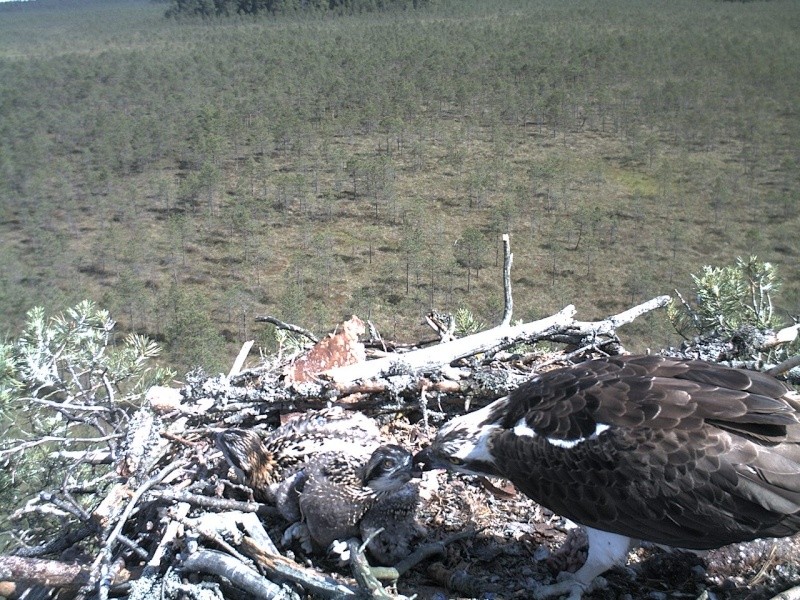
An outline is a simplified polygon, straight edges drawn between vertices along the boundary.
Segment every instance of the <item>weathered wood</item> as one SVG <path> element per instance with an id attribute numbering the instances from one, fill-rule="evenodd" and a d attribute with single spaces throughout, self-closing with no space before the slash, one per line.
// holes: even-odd
<path id="1" fill-rule="evenodd" d="M 504 343 L 512 344 L 516 341 L 540 337 L 566 327 L 571 323 L 575 310 L 574 306 L 569 305 L 554 315 L 537 321 L 514 326 L 500 326 L 446 343 L 409 352 L 404 354 L 329 370 L 322 374 L 338 384 L 350 383 L 361 380 L 385 376 L 393 372 L 407 372 L 411 373 L 428 369 L 437 369 L 458 359 L 486 351 Z"/>
<path id="2" fill-rule="evenodd" d="M 41 585 L 46 587 L 76 589 L 89 583 L 91 576 L 91 569 L 88 565 L 84 565 L 53 560 L 49 560 L 16 556 L 0 556 L 0 581 Z M 121 583 L 128 580 L 131 576 L 129 571 L 123 569 L 118 571 L 113 579 L 113 583 Z"/>
<path id="3" fill-rule="evenodd" d="M 218 551 L 203 549 L 189 556 L 183 563 L 183 569 L 189 571 L 196 571 L 211 574 L 228 579 L 232 584 L 250 594 L 255 598 L 261 600 L 295 600 L 298 596 L 289 590 L 270 581 L 232 556 Z"/>
<path id="4" fill-rule="evenodd" d="M 504 253 L 503 278 L 504 296 L 504 311 L 501 326 L 506 326 L 510 325 L 513 312 L 513 299 L 511 285 L 511 270 L 513 262 L 513 255 L 510 248 L 510 239 L 509 234 L 504 234 L 502 237 Z"/>
<path id="5" fill-rule="evenodd" d="M 262 547 L 251 538 L 245 537 L 241 545 L 243 551 L 253 558 L 260 567 L 273 576 L 298 583 L 318 597 L 327 598 L 334 598 L 351 597 L 356 595 L 355 590 L 331 577 L 323 575 L 308 569 L 283 556 L 270 553 L 267 549 Z"/>
<path id="6" fill-rule="evenodd" d="M 238 374 L 241 370 L 248 355 L 254 343 L 254 340 L 250 340 L 245 342 L 242 347 L 233 364 L 231 369 L 228 374 L 229 379 L 234 376 Z"/>
<path id="7" fill-rule="evenodd" d="M 265 316 L 257 316 L 255 319 L 256 322 L 264 322 L 269 323 L 280 329 L 286 330 L 305 337 L 315 344 L 320 340 L 313 333 L 306 329 L 297 325 L 284 322 L 272 316 L 267 315 Z"/>
<path id="8" fill-rule="evenodd" d="M 458 359 L 484 352 L 496 351 L 519 342 L 531 342 L 547 339 L 582 345 L 591 339 L 614 338 L 617 328 L 652 310 L 665 306 L 670 300 L 670 296 L 661 296 L 599 321 L 588 322 L 576 321 L 572 318 L 577 310 L 571 304 L 552 316 L 536 321 L 513 326 L 503 325 L 446 343 L 376 360 L 328 370 L 323 375 L 339 385 L 377 378 L 400 372 L 415 373 L 427 370 L 436 370 Z"/>

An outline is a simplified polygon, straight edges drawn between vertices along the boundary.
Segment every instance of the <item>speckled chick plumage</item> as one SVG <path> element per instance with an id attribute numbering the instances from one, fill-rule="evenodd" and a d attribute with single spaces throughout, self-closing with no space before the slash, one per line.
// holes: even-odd
<path id="1" fill-rule="evenodd" d="M 374 536 L 366 547 L 374 559 L 385 564 L 391 564 L 408 554 L 410 542 L 420 532 L 414 517 L 418 499 L 417 487 L 410 481 L 414 473 L 412 455 L 399 445 L 384 445 L 375 450 L 366 462 L 357 457 L 328 453 L 311 462 L 305 470 L 306 477 L 299 499 L 300 508 L 311 539 L 318 548 L 327 548 L 333 541 L 358 536 L 367 539 L 382 527 L 385 531 Z"/>
<path id="2" fill-rule="evenodd" d="M 309 412 L 264 435 L 252 430 L 233 429 L 217 433 L 216 441 L 227 460 L 240 474 L 258 500 L 273 503 L 286 520 L 295 524 L 290 533 L 310 542 L 310 547 L 320 550 L 327 548 L 332 541 L 357 536 L 368 537 L 381 528 L 385 530 L 373 536 L 367 548 L 374 559 L 384 564 L 393 564 L 408 554 L 412 540 L 422 532 L 415 518 L 418 496 L 416 485 L 409 482 L 414 473 L 412 455 L 400 446 L 382 445 L 377 424 L 362 414 L 333 408 Z"/>
<path id="3" fill-rule="evenodd" d="M 231 429 L 217 433 L 216 442 L 230 465 L 239 472 L 258 500 L 279 503 L 277 496 L 288 491 L 294 484 L 294 479 L 308 461 L 324 453 L 329 452 L 362 457 L 364 461 L 381 443 L 379 430 L 374 421 L 359 413 L 353 413 L 337 407 L 315 411 L 310 411 L 289 421 L 277 429 L 262 434 L 255 430 Z"/>

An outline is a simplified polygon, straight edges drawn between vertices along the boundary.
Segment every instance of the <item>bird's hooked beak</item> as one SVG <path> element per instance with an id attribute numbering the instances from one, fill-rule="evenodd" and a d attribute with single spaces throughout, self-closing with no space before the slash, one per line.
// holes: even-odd
<path id="1" fill-rule="evenodd" d="M 424 471 L 429 471 L 446 468 L 446 465 L 441 463 L 443 462 L 435 456 L 431 446 L 429 446 L 418 452 L 413 458 L 413 462 L 415 469 L 421 472 Z"/>

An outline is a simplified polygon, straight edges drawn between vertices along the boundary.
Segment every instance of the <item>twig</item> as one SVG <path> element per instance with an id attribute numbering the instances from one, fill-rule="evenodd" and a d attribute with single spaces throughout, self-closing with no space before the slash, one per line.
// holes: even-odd
<path id="1" fill-rule="evenodd" d="M 149 552 L 140 547 L 137 543 L 128 537 L 122 534 L 117 535 L 117 540 L 123 545 L 129 548 L 133 552 L 138 555 L 140 559 L 147 560 L 149 556 Z"/>
<path id="2" fill-rule="evenodd" d="M 58 458 L 91 465 L 111 464 L 113 460 L 112 452 L 107 450 L 98 450 L 70 451 L 63 450 L 49 453 L 49 458 Z"/>
<path id="3" fill-rule="evenodd" d="M 454 534 L 438 542 L 434 542 L 423 545 L 419 547 L 410 555 L 392 567 L 371 567 L 372 574 L 378 579 L 382 581 L 395 582 L 404 574 L 412 568 L 434 556 L 445 554 L 446 550 L 446 546 L 457 541 L 474 537 L 478 532 L 474 530 L 470 530 Z"/>
<path id="4" fill-rule="evenodd" d="M 380 343 L 383 349 L 383 352 L 387 352 L 387 347 L 384 341 L 380 335 L 376 327 L 372 321 L 368 319 L 367 323 L 370 336 L 370 341 Z"/>
<path id="5" fill-rule="evenodd" d="M 113 406 L 115 402 L 114 391 L 112 384 L 105 373 L 102 375 L 102 379 L 107 395 L 106 401 Z"/>
<path id="6" fill-rule="evenodd" d="M 80 506 L 70 498 L 67 500 L 61 499 L 51 492 L 45 491 L 39 492 L 39 498 L 45 502 L 47 502 L 62 510 L 71 514 L 81 521 L 85 522 L 90 519 L 90 515 Z"/>
<path id="7" fill-rule="evenodd" d="M 478 532 L 474 530 L 469 530 L 456 533 L 447 537 L 441 541 L 425 544 L 416 549 L 413 553 L 395 565 L 394 567 L 401 576 L 413 567 L 434 555 L 444 554 L 447 546 L 458 541 L 474 537 Z"/>
<path id="8" fill-rule="evenodd" d="M 800 355 L 797 355 L 786 360 L 773 367 L 765 372 L 770 375 L 775 376 L 782 374 L 800 365 Z"/>
<path id="9" fill-rule="evenodd" d="M 388 600 L 394 597 L 387 593 L 383 586 L 375 576 L 365 556 L 361 541 L 356 538 L 347 539 L 347 545 L 350 555 L 350 564 L 353 575 L 358 583 L 360 588 L 366 592 L 369 598 Z"/>
<path id="10" fill-rule="evenodd" d="M 509 234 L 504 234 L 502 238 L 504 254 L 503 279 L 504 293 L 504 311 L 501 326 L 506 326 L 510 325 L 513 311 L 513 299 L 511 285 L 511 271 L 513 260 L 513 255 L 510 249 L 510 238 Z"/>
<path id="11" fill-rule="evenodd" d="M 123 437 L 123 434 L 112 434 L 107 436 L 99 437 L 76 438 L 57 436 L 43 436 L 34 440 L 18 444 L 0 451 L 0 457 L 7 455 L 13 454 L 47 443 L 96 443 L 103 442 Z"/>
<path id="12" fill-rule="evenodd" d="M 149 489 L 162 482 L 170 474 L 185 465 L 184 461 L 176 461 L 163 469 L 156 475 L 143 483 L 133 494 L 126 507 L 122 512 L 114 529 L 106 539 L 102 548 L 92 566 L 92 577 L 88 585 L 93 586 L 100 578 L 101 566 L 109 563 L 116 542 L 133 510 L 141 498 Z M 97 594 L 102 600 L 107 597 L 108 588 L 101 584 Z"/>
<path id="13" fill-rule="evenodd" d="M 777 549 L 777 541 L 773 540 L 767 556 L 764 560 L 757 574 L 750 579 L 747 583 L 747 587 L 749 588 L 759 583 L 764 579 L 768 572 L 774 565 L 773 561 L 775 557 Z"/>
<path id="14" fill-rule="evenodd" d="M 286 330 L 303 336 L 315 343 L 316 343 L 320 340 L 311 332 L 303 327 L 281 321 L 273 316 L 257 316 L 255 319 L 256 322 L 266 322 L 275 325 L 277 328 Z"/>
<path id="15" fill-rule="evenodd" d="M 64 550 L 81 541 L 96 532 L 96 526 L 87 524 L 74 531 L 68 531 L 57 538 L 39 546 L 20 548 L 14 551 L 15 555 L 21 557 L 35 557 L 50 554 L 59 553 Z"/>
<path id="16" fill-rule="evenodd" d="M 456 339 L 455 332 L 456 324 L 454 316 L 450 313 L 442 313 L 432 310 L 425 315 L 425 321 L 439 336 L 439 343 L 449 342 Z"/>
<path id="17" fill-rule="evenodd" d="M 678 289 L 674 289 L 675 294 L 676 294 L 684 308 L 689 314 L 692 320 L 693 324 L 698 331 L 702 331 L 702 327 L 700 317 L 687 301 L 683 297 Z M 685 338 L 685 336 L 681 335 Z"/>
<path id="18" fill-rule="evenodd" d="M 288 558 L 270 553 L 256 543 L 253 538 L 244 537 L 241 544 L 242 550 L 254 559 L 260 567 L 264 569 L 267 573 L 299 584 L 312 594 L 319 597 L 328 598 L 339 598 L 356 595 L 356 591 L 350 587 L 328 576 L 321 575 L 316 572 L 303 567 Z"/>
<path id="19" fill-rule="evenodd" d="M 195 506 L 210 508 L 221 511 L 237 511 L 251 513 L 257 512 L 263 505 L 255 502 L 246 502 L 212 497 L 171 489 L 165 489 L 150 492 L 149 496 L 175 502 L 185 502 Z"/>
<path id="20" fill-rule="evenodd" d="M 33 403 L 61 410 L 72 410 L 86 412 L 101 412 L 106 413 L 115 411 L 110 407 L 98 405 L 80 405 L 63 402 L 58 402 L 41 398 L 32 397 L 26 399 Z"/>
<path id="21" fill-rule="evenodd" d="M 209 513 L 204 513 L 195 518 L 184 518 L 179 520 L 185 527 L 194 531 L 200 536 L 211 541 L 239 561 L 247 566 L 251 565 L 252 561 L 247 557 L 242 554 L 227 541 L 223 536 L 235 532 L 238 534 L 235 519 L 231 519 L 231 514 L 226 514 L 223 519 L 218 515 L 213 515 Z"/>
<path id="22" fill-rule="evenodd" d="M 238 560 L 221 552 L 203 549 L 189 556 L 183 563 L 183 570 L 204 572 L 226 578 L 237 587 L 247 592 L 257 599 L 270 600 L 297 599 L 297 595 L 284 587 L 279 586 L 263 577 L 254 570 L 246 566 Z"/>

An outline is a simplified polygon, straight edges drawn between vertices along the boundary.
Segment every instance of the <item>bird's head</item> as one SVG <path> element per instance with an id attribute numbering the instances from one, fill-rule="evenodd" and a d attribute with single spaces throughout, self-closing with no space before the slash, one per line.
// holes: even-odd
<path id="1" fill-rule="evenodd" d="M 229 429 L 217 433 L 215 440 L 217 446 L 223 453 L 228 463 L 243 474 L 248 475 L 264 465 L 268 461 L 268 457 L 260 437 L 256 431 L 235 429 Z"/>
<path id="2" fill-rule="evenodd" d="M 412 454 L 400 446 L 391 444 L 381 446 L 373 452 L 363 470 L 363 477 L 364 485 L 378 492 L 389 492 L 397 490 L 404 486 L 413 477 L 418 477 L 419 473 L 415 468 Z"/>
<path id="3" fill-rule="evenodd" d="M 415 464 L 422 464 L 425 471 L 442 468 L 472 475 L 502 476 L 497 467 L 491 452 L 492 436 L 499 428 L 496 417 L 504 402 L 504 398 L 480 410 L 454 418 L 441 427 L 433 443 L 414 457 Z"/>

